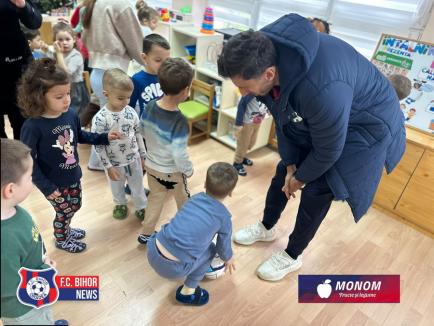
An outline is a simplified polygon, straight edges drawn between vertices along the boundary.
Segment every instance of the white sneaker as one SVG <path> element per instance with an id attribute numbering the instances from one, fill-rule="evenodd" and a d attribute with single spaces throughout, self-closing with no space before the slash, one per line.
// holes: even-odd
<path id="1" fill-rule="evenodd" d="M 257 270 L 257 274 L 261 279 L 269 281 L 276 281 L 280 280 L 285 277 L 289 273 L 298 270 L 302 265 L 302 258 L 300 254 L 295 261 L 283 250 L 274 254 L 267 260 L 260 265 Z"/>
<path id="2" fill-rule="evenodd" d="M 220 258 L 218 254 L 217 253 L 211 262 L 211 263 L 209 268 L 205 274 L 205 277 L 209 279 L 216 279 L 225 275 L 225 265 L 224 261 Z"/>
<path id="3" fill-rule="evenodd" d="M 242 229 L 235 233 L 233 239 L 236 243 L 244 245 L 250 245 L 258 241 L 263 241 L 267 242 L 275 240 L 276 236 L 276 229 L 272 228 L 271 230 L 267 230 L 262 223 L 263 222 L 259 222 L 248 226 Z"/>

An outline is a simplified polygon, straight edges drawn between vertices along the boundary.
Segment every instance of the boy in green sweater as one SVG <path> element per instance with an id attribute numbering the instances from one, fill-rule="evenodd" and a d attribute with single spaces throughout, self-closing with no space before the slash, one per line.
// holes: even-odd
<path id="1" fill-rule="evenodd" d="M 29 306 L 21 304 L 17 298 L 17 288 L 20 282 L 18 271 L 22 267 L 39 270 L 55 266 L 55 262 L 46 255 L 44 245 L 38 229 L 28 212 L 18 205 L 27 198 L 33 187 L 32 182 L 32 173 L 33 161 L 30 155 L 30 149 L 20 141 L 1 138 L 1 145 L 1 319 L 4 325 L 67 325 L 67 321 L 63 320 L 54 321 L 50 305 L 39 309 L 33 309 Z"/>

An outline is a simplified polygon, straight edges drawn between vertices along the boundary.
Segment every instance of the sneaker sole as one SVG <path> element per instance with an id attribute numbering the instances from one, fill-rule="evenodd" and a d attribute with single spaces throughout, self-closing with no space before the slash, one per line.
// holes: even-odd
<path id="1" fill-rule="evenodd" d="M 301 268 L 302 266 L 302 262 L 299 263 L 299 264 L 291 268 L 287 271 L 283 275 L 270 278 L 268 278 L 262 275 L 258 272 L 258 269 L 256 272 L 257 276 L 262 280 L 267 281 L 273 281 L 271 282 L 279 281 L 286 277 L 289 274 Z"/>
<path id="2" fill-rule="evenodd" d="M 260 239 L 248 242 L 243 242 L 238 240 L 234 238 L 233 239 L 234 242 L 241 245 L 246 245 L 246 246 L 254 244 L 256 242 L 271 242 L 275 240 L 276 240 L 277 236 L 275 235 L 274 237 L 270 238 Z"/>

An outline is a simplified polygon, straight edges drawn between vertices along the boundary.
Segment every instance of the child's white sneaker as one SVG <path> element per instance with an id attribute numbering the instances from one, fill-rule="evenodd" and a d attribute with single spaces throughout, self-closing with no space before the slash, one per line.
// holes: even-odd
<path id="1" fill-rule="evenodd" d="M 225 275 L 225 265 L 224 261 L 220 258 L 218 254 L 217 253 L 211 262 L 210 267 L 206 273 L 205 272 L 205 277 L 209 279 L 216 279 Z"/>
<path id="2" fill-rule="evenodd" d="M 283 250 L 274 254 L 267 260 L 260 265 L 257 270 L 257 274 L 261 279 L 269 281 L 277 281 L 282 279 L 288 274 L 301 268 L 302 264 L 302 257 L 303 256 L 299 255 L 296 260 L 292 259 L 286 252 Z"/>
<path id="3" fill-rule="evenodd" d="M 269 230 L 266 229 L 260 220 L 258 223 L 248 226 L 242 229 L 235 233 L 233 239 L 236 243 L 244 245 L 250 245 L 258 241 L 263 241 L 267 242 L 275 240 L 276 236 L 276 227 Z"/>

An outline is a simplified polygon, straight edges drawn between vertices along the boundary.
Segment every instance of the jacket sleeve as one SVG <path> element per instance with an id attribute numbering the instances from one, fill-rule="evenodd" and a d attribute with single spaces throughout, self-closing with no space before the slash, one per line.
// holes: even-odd
<path id="1" fill-rule="evenodd" d="M 233 255 L 231 244 L 232 229 L 232 225 L 230 217 L 229 217 L 227 218 L 226 218 L 217 234 L 216 251 L 220 257 L 223 261 L 227 261 L 231 259 Z"/>
<path id="2" fill-rule="evenodd" d="M 32 181 L 37 187 L 46 197 L 53 193 L 58 187 L 45 176 L 39 166 L 38 161 L 38 145 L 40 136 L 36 130 L 27 124 L 24 124 L 21 133 L 20 140 L 25 144 L 31 149 L 31 155 L 33 159 L 33 166 Z"/>
<path id="3" fill-rule="evenodd" d="M 349 116 L 353 99 L 353 90 L 349 85 L 341 81 L 337 81 L 324 88 L 313 100 L 310 104 L 306 106 L 304 117 L 307 121 L 312 141 L 312 149 L 295 173 L 295 178 L 300 181 L 307 183 L 312 181 L 318 178 L 328 170 L 339 158 L 344 148 L 348 127 Z"/>
<path id="4" fill-rule="evenodd" d="M 26 27 L 30 29 L 38 29 L 41 27 L 42 23 L 42 17 L 38 10 L 36 9 L 31 1 L 27 0 L 26 1 L 26 5 L 22 8 L 17 8 L 17 10 L 19 17 L 21 23 Z"/>
<path id="5" fill-rule="evenodd" d="M 129 57 L 137 61 L 138 62 L 142 62 L 141 53 L 142 44 L 143 40 L 143 35 L 140 26 L 133 10 L 131 7 L 128 7 L 119 14 L 115 27 L 125 47 Z"/>
<path id="6" fill-rule="evenodd" d="M 78 116 L 76 116 L 76 121 L 78 133 L 77 141 L 78 143 L 82 143 L 96 145 L 108 145 L 109 143 L 108 137 L 108 133 L 104 133 L 100 134 L 92 132 L 88 132 L 82 129 L 81 126 Z"/>
<path id="7" fill-rule="evenodd" d="M 295 164 L 295 165 L 299 163 L 300 155 L 300 149 L 289 139 L 284 135 L 282 131 L 278 125 L 276 125 L 275 130 L 277 141 L 278 151 L 283 163 L 287 166 Z"/>
<path id="8" fill-rule="evenodd" d="M 246 112 L 247 106 L 254 97 L 253 95 L 247 95 L 242 97 L 238 104 L 237 111 L 236 119 L 235 124 L 237 126 L 242 126 L 243 124 L 243 120 L 245 112 Z"/>

